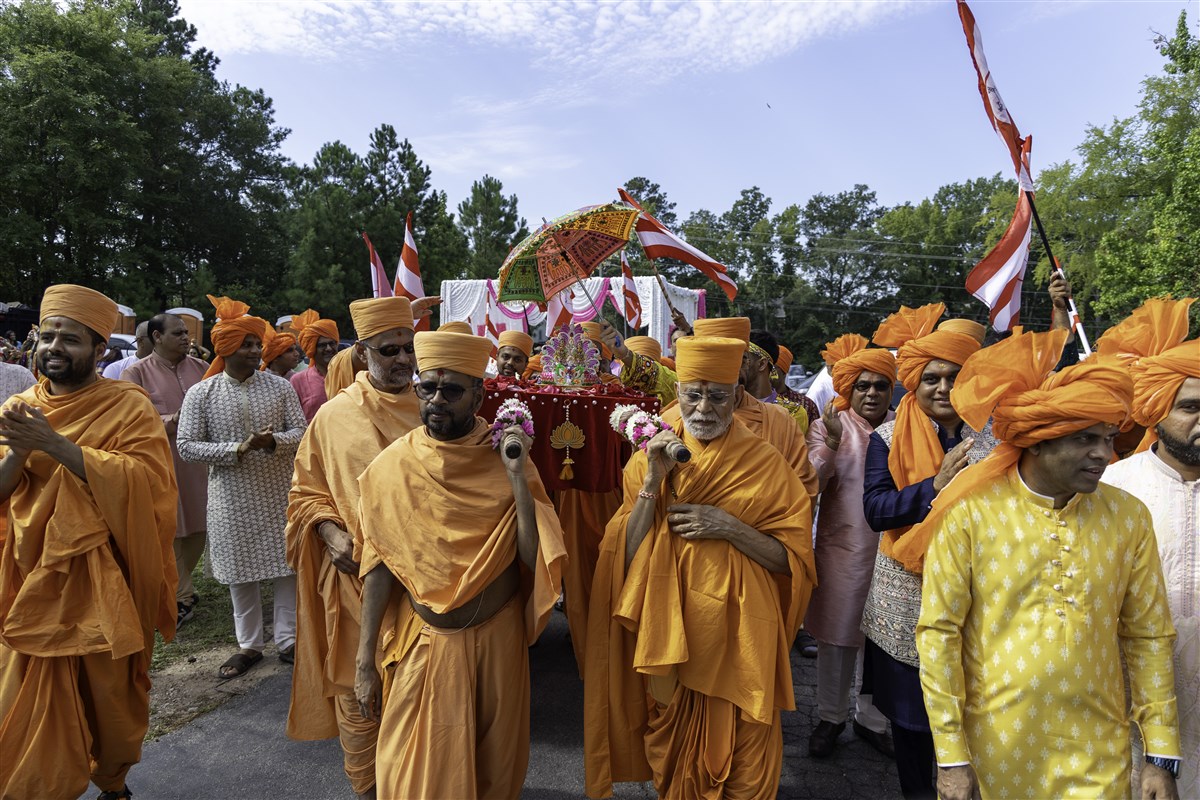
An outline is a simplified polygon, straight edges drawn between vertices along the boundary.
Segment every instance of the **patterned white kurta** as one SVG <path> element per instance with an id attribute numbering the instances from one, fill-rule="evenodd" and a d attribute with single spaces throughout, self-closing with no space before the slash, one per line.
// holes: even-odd
<path id="1" fill-rule="evenodd" d="M 209 550 L 214 578 L 225 584 L 252 582 L 294 574 L 286 563 L 286 510 L 295 453 L 307 425 L 296 392 L 287 380 L 267 371 L 257 371 L 242 384 L 222 373 L 189 388 L 181 408 L 177 438 L 179 453 L 184 460 L 209 464 L 209 483 L 207 513 Z M 276 444 L 274 451 L 251 451 L 239 460 L 236 449 L 250 434 L 271 426 Z"/>
<path id="2" fill-rule="evenodd" d="M 1129 717 L 1140 726 L 1149 753 L 1180 758 L 1172 670 L 1173 633 L 1150 516 L 1141 501 L 1104 483 L 1093 494 L 1075 495 L 1062 510 L 1053 509 L 1053 499 L 1032 493 L 1014 470 L 945 513 L 926 553 L 922 607 L 917 633 L 922 685 L 940 766 L 971 763 L 977 772 L 984 798 L 1128 797 L 1130 774 Z M 1120 654 L 1126 657 L 1132 689 L 1132 712 L 1126 709 Z"/>
<path id="3" fill-rule="evenodd" d="M 1154 451 L 1146 451 L 1109 466 L 1104 473 L 1103 480 L 1132 494 L 1148 506 L 1153 520 L 1171 614 L 1177 636 L 1174 649 L 1176 698 L 1178 706 L 1181 744 L 1184 755 L 1178 786 L 1180 798 L 1200 798 L 1200 720 L 1200 480 L 1184 481 L 1181 475 L 1162 461 Z"/>

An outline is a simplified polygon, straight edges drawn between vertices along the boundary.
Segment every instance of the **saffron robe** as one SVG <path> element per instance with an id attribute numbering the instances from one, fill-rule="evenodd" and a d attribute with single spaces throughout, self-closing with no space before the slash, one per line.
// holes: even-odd
<path id="1" fill-rule="evenodd" d="M 358 477 L 383 449 L 420 424 L 419 404 L 411 388 L 396 394 L 376 390 L 365 371 L 360 373 L 351 385 L 322 405 L 306 432 L 297 452 L 287 511 L 287 563 L 297 573 L 297 651 L 287 728 L 288 737 L 303 740 L 325 739 L 340 734 L 347 756 L 346 771 L 356 792 L 361 793 L 374 785 L 375 724 L 358 718 L 354 695 L 355 664 L 360 630 L 362 582 L 358 575 L 344 574 L 335 568 L 316 529 L 326 520 L 349 532 L 355 543 L 354 560 L 361 560 L 362 540 L 358 516 L 359 492 Z M 343 708 L 353 710 L 350 721 L 339 726 L 338 696 L 350 695 Z M 350 758 L 350 752 L 362 753 L 362 758 Z"/>
<path id="2" fill-rule="evenodd" d="M 979 778 L 982 797 L 1129 797 L 1130 780 L 1130 720 L 1139 726 L 1148 754 L 1180 758 L 1172 663 L 1173 632 L 1150 514 L 1134 496 L 1102 483 L 1093 494 L 1076 494 L 1062 510 L 1028 488 L 1014 468 L 948 510 L 936 527 L 925 558 L 922 607 L 917 629 L 921 682 L 940 766 L 972 763 Z M 1120 655 L 1128 665 L 1133 709 L 1126 709 Z"/>
<path id="3" fill-rule="evenodd" d="M 623 505 L 607 526 L 593 585 L 585 676 L 585 786 L 589 797 L 609 797 L 612 782 L 648 780 L 654 773 L 658 790 L 670 795 L 722 792 L 721 774 L 738 781 L 748 778 L 738 765 L 757 771 L 770 797 L 779 779 L 779 768 L 763 770 L 762 764 L 781 764 L 780 711 L 795 708 L 789 653 L 816 580 L 811 547 L 811 507 L 808 492 L 781 455 L 735 419 L 726 435 L 710 442 L 698 442 L 676 421 L 674 428 L 694 455 L 689 463 L 676 466 L 658 498 L 654 522 L 626 572 L 626 530 L 648 467 L 644 451 L 636 452 L 625 468 Z M 784 545 L 792 575 L 773 574 L 723 540 L 686 540 L 668 530 L 667 508 L 684 503 L 716 506 Z M 739 752 L 738 742 L 755 748 L 753 753 Z M 652 683 L 657 704 L 647 694 Z M 689 728 L 698 734 L 683 741 Z M 647 760 L 648 744 L 655 762 Z"/>
<path id="4" fill-rule="evenodd" d="M 42 410 L 53 429 L 82 448 L 87 481 L 83 481 L 44 452 L 32 452 L 9 501 L 9 535 L 0 554 L 0 751 L 0 797 L 77 796 L 85 790 L 90 776 L 103 789 L 121 789 L 127 770 L 140 759 L 141 742 L 148 725 L 148 670 L 156 627 L 168 642 L 174 636 L 176 575 L 172 545 L 175 532 L 177 498 L 170 445 L 160 418 L 144 391 L 133 383 L 102 379 L 74 393 L 53 397 L 45 381 L 14 397 Z"/>
<path id="5" fill-rule="evenodd" d="M 457 630 L 436 628 L 422 622 L 406 599 L 396 604 L 395 621 L 382 637 L 385 692 L 376 761 L 379 797 L 518 797 L 529 759 L 529 675 L 526 649 L 543 631 L 559 592 L 566 553 L 560 524 L 532 461 L 526 463 L 525 479 L 534 500 L 539 551 L 532 571 L 521 565 L 521 591 L 489 620 Z M 449 443 L 433 439 L 423 426 L 415 429 L 385 449 L 360 476 L 360 525 L 363 537 L 362 575 L 384 563 L 414 600 L 441 615 L 469 603 L 518 560 L 516 506 L 501 457 L 491 446 L 490 424 L 479 418 L 469 434 Z"/>

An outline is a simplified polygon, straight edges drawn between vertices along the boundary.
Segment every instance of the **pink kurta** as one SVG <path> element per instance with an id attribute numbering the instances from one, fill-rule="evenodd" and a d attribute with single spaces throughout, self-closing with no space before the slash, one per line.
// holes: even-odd
<path id="1" fill-rule="evenodd" d="M 863 504 L 865 463 L 869 437 L 874 428 L 853 410 L 838 412 L 843 429 L 841 442 L 836 452 L 825 445 L 826 428 L 824 419 L 814 421 L 807 434 L 810 461 L 819 476 L 821 491 L 814 550 L 818 582 L 806 614 L 805 627 L 818 641 L 845 647 L 860 647 L 864 643 L 860 627 L 865 603 L 872 579 L 880 534 L 872 530 L 865 519 Z M 886 420 L 894 419 L 894 412 L 889 411 Z"/>
<path id="2" fill-rule="evenodd" d="M 306 370 L 290 375 L 290 381 L 299 397 L 302 410 L 306 421 L 311 423 L 317 411 L 327 400 L 325 388 L 325 377 L 321 375 L 315 366 L 310 365 Z"/>
<path id="3" fill-rule="evenodd" d="M 180 410 L 187 390 L 202 380 L 209 365 L 199 359 L 187 355 L 177 366 L 153 352 L 148 356 L 127 367 L 120 378 L 138 385 L 145 389 L 165 425 L 170 442 L 179 492 L 179 504 L 177 514 L 176 538 L 181 538 L 207 530 L 206 516 L 208 477 L 207 465 L 182 461 L 177 448 L 175 416 Z"/>

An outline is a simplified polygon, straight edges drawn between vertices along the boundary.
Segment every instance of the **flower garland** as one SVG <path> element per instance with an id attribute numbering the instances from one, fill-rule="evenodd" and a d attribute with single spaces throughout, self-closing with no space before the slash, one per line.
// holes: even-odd
<path id="1" fill-rule="evenodd" d="M 636 447 L 645 451 L 651 441 L 659 432 L 672 430 L 658 415 L 652 414 L 633 405 L 618 405 L 610 416 L 610 424 L 612 428 L 627 439 Z"/>
<path id="2" fill-rule="evenodd" d="M 515 398 L 510 398 L 502 403 L 498 408 L 496 418 L 491 428 L 492 446 L 494 450 L 499 448 L 506 429 L 513 426 L 519 426 L 525 434 L 532 438 L 534 434 L 534 429 L 532 413 L 526 404 Z"/>

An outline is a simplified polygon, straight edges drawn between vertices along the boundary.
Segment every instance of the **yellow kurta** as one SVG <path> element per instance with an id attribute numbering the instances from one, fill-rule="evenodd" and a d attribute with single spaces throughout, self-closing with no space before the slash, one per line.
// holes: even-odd
<path id="1" fill-rule="evenodd" d="M 176 575 L 172 543 L 175 532 L 177 497 L 170 445 L 160 418 L 143 389 L 129 382 L 102 379 L 74 393 L 52 396 L 45 381 L 13 398 L 39 408 L 56 431 L 82 448 L 86 483 L 45 453 L 37 450 L 29 458 L 10 500 L 10 530 L 0 562 L 0 797 L 75 797 L 86 789 L 89 775 L 102 790 L 119 790 L 130 767 L 138 761 L 148 721 L 148 671 L 156 627 L 168 641 L 174 636 Z"/>
<path id="2" fill-rule="evenodd" d="M 923 601 L 917 633 L 922 685 L 940 766 L 971 763 L 979 776 L 983 798 L 1066 797 L 1129 797 L 1130 720 L 1139 725 L 1150 754 L 1179 758 L 1171 653 L 1174 638 L 1150 515 L 1140 500 L 1103 483 L 1095 493 L 1075 496 L 1062 510 L 1054 510 L 1052 500 L 1031 492 L 1014 469 L 970 499 L 948 510 L 933 536 L 925 558 Z M 1120 654 L 1128 660 L 1133 710 L 1125 709 Z"/>
<path id="3" fill-rule="evenodd" d="M 287 562 L 297 573 L 297 643 L 287 733 L 291 738 L 307 740 L 340 736 L 345 756 L 345 769 L 356 792 L 361 793 L 374 785 L 374 754 L 377 726 L 359 716 L 353 694 L 361 611 L 361 578 L 336 570 L 315 530 L 326 520 L 349 532 L 355 541 L 355 560 L 361 559 L 362 540 L 358 517 L 359 495 L 358 477 L 384 448 L 420 424 L 419 404 L 412 389 L 394 395 L 374 389 L 365 370 L 343 391 L 335 395 L 319 409 L 298 449 L 288 507 Z"/>
<path id="4" fill-rule="evenodd" d="M 627 525 L 646 473 L 646 454 L 636 451 L 625 468 L 623 505 L 607 528 L 593 585 L 585 676 L 585 764 L 589 797 L 608 797 L 613 782 L 654 779 L 659 792 L 668 797 L 720 796 L 734 785 L 747 784 L 773 797 L 780 757 L 779 710 L 794 708 L 789 651 L 816 581 L 811 549 L 811 509 L 807 492 L 775 452 L 735 420 L 727 435 L 704 444 L 683 433 L 693 460 L 676 468 L 659 498 L 654 522 L 626 573 L 624 562 Z M 714 505 L 784 545 L 791 571 L 789 576 L 772 574 L 723 540 L 686 540 L 669 532 L 666 510 L 675 503 Z M 662 707 L 648 708 L 647 683 Z"/>
<path id="5" fill-rule="evenodd" d="M 455 631 L 423 624 L 406 598 L 401 601 L 394 625 L 384 624 L 384 703 L 377 755 L 378 797 L 518 797 L 525 774 L 529 750 L 529 676 L 526 650 L 544 628 L 560 590 L 565 551 L 559 522 L 531 460 L 524 474 L 535 504 L 539 551 L 532 572 L 521 565 L 521 591 L 491 619 Z M 414 600 L 440 614 L 463 607 L 518 561 L 516 506 L 500 454 L 491 448 L 490 425 L 478 417 L 473 431 L 449 443 L 435 440 L 420 426 L 385 449 L 360 477 L 360 517 L 364 543 L 362 575 L 384 563 Z"/>

